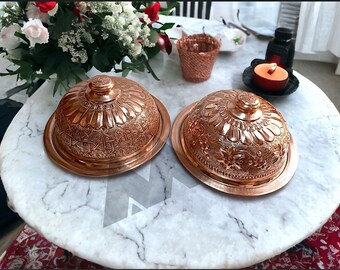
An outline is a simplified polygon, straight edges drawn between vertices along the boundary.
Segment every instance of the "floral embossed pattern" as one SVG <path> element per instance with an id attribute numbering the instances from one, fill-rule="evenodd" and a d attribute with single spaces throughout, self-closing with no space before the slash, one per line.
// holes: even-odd
<path id="1" fill-rule="evenodd" d="M 66 93 L 60 102 L 56 111 L 56 137 L 60 146 L 64 148 L 68 152 L 75 156 L 92 159 L 106 159 L 125 158 L 137 153 L 154 137 L 158 130 L 160 122 L 160 116 L 156 105 L 152 97 L 143 87 L 132 81 L 124 78 L 114 77 L 114 81 L 113 88 L 108 90 L 107 95 L 112 94 L 110 102 L 96 102 L 87 97 L 86 93 L 89 92 L 89 81 L 82 82 Z"/>
<path id="2" fill-rule="evenodd" d="M 260 97 L 256 97 L 250 93 L 239 93 L 235 90 L 231 91 L 220 91 L 213 95 L 208 96 L 202 108 L 202 115 L 206 118 L 207 122 L 216 128 L 223 137 L 223 138 L 232 142 L 240 142 L 245 145 L 256 144 L 260 145 L 266 142 L 272 142 L 275 138 L 281 135 L 284 131 L 282 129 L 285 125 L 281 114 L 271 105 L 267 102 L 259 101 Z M 237 117 L 233 112 L 235 108 L 240 110 L 244 113 L 247 113 L 247 109 L 251 113 L 256 109 L 261 110 L 261 117 L 253 121 L 246 121 Z M 237 107 L 239 98 L 242 102 L 241 107 Z"/>
<path id="3" fill-rule="evenodd" d="M 243 185 L 259 185 L 269 181 L 282 172 L 285 166 L 291 137 L 285 122 L 281 114 L 268 102 L 254 94 L 239 90 L 223 90 L 211 94 L 199 101 L 188 116 L 184 125 L 183 132 L 187 154 L 194 160 L 215 174 L 225 182 L 230 183 L 239 183 Z"/>

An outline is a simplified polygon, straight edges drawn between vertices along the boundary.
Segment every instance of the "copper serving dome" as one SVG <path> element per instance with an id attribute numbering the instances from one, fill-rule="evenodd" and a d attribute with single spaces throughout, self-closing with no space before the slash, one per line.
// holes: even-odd
<path id="1" fill-rule="evenodd" d="M 71 172 L 82 175 L 96 177 L 113 175 L 130 170 L 146 162 L 159 152 L 166 142 L 170 128 L 170 120 L 167 110 L 161 103 L 139 84 L 131 80 L 121 77 L 115 77 L 104 75 L 98 75 L 89 80 L 79 83 L 72 88 L 62 97 L 56 110 L 50 118 L 45 128 L 44 141 L 47 152 L 52 160 L 58 165 Z"/>
<path id="2" fill-rule="evenodd" d="M 297 166 L 297 154 L 295 144 L 282 115 L 267 101 L 255 94 L 240 90 L 221 90 L 211 94 L 184 109 L 177 117 L 173 125 L 171 138 L 174 149 L 179 159 L 189 172 L 206 184 L 227 193 L 250 196 L 260 195 L 272 192 L 284 186 L 292 178 Z"/>

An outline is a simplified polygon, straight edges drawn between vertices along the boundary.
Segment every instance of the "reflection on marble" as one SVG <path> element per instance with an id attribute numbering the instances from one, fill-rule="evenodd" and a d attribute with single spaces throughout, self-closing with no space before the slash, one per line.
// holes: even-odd
<path id="1" fill-rule="evenodd" d="M 182 168 L 172 151 L 170 140 L 155 158 L 131 172 L 118 176 L 94 179 L 74 175 L 63 170 L 50 161 L 43 146 L 43 133 L 47 121 L 55 109 L 61 97 L 52 95 L 53 82 L 47 82 L 27 101 L 8 129 L 0 148 L 0 163 L 1 175 L 9 200 L 23 219 L 49 240 L 78 256 L 111 268 L 240 268 L 265 260 L 282 252 L 304 239 L 323 225 L 339 205 L 340 179 L 338 172 L 340 165 L 340 115 L 332 103 L 321 90 L 307 79 L 295 72 L 300 82 L 299 89 L 290 96 L 267 98 L 283 115 L 296 142 L 299 155 L 299 166 L 293 178 L 284 188 L 270 194 L 253 198 L 246 198 L 225 194 L 200 183 Z M 263 57 L 267 43 L 258 41 L 252 36 L 247 39 L 247 44 L 234 53 L 220 53 L 210 80 L 197 84 L 182 80 L 177 51 L 172 56 L 160 55 L 151 63 L 161 81 L 155 81 L 150 74 L 129 74 L 130 78 L 141 84 L 166 105 L 173 123 L 176 116 L 184 107 L 214 91 L 225 89 L 246 89 L 242 82 L 242 72 L 250 63 L 252 59 Z"/>
<path id="2" fill-rule="evenodd" d="M 151 160 L 142 166 L 115 178 L 114 181 L 108 181 L 104 220 L 104 227 L 115 223 L 134 214 L 179 195 L 173 188 L 175 182 L 179 185 L 183 185 L 183 190 L 194 187 L 200 183 L 199 181 L 190 176 L 176 159 L 175 154 L 170 145 L 166 144 L 162 151 Z"/>

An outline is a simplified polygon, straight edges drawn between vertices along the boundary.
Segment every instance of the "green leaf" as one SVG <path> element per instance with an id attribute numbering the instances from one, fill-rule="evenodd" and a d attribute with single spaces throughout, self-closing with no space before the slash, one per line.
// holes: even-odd
<path id="1" fill-rule="evenodd" d="M 30 84 L 26 82 L 26 83 L 23 84 L 15 87 L 6 91 L 6 94 L 7 98 L 10 97 L 15 94 L 23 90 L 28 88 Z"/>
<path id="2" fill-rule="evenodd" d="M 73 19 L 76 19 L 76 15 L 72 13 L 71 9 L 69 8 L 62 7 L 60 6 L 54 18 L 55 19 L 55 23 L 54 24 L 49 32 L 51 34 L 51 38 L 56 39 L 58 39 L 62 33 L 71 30 L 72 24 Z"/>
<path id="3" fill-rule="evenodd" d="M 112 65 L 116 62 L 117 63 L 121 61 L 121 59 L 123 59 L 126 54 L 126 52 L 124 52 L 124 50 L 120 45 L 115 36 L 110 36 L 109 40 L 108 38 L 104 45 L 101 49 L 102 53 L 108 57 Z"/>
<path id="4" fill-rule="evenodd" d="M 26 42 L 27 44 L 31 44 L 30 43 L 29 41 L 23 33 L 15 32 L 14 35 L 15 36 L 20 38 Z"/>
<path id="5" fill-rule="evenodd" d="M 160 30 L 164 31 L 168 29 L 170 29 L 176 24 L 174 23 L 166 23 L 162 25 L 163 26 L 158 29 L 159 30 Z"/>
<path id="6" fill-rule="evenodd" d="M 8 69 L 5 70 L 9 73 L 0 73 L 0 76 L 5 76 L 18 74 L 16 72 Z"/>
<path id="7" fill-rule="evenodd" d="M 122 76 L 125 77 L 127 77 L 130 71 L 129 69 L 124 69 L 122 72 Z"/>
<path id="8" fill-rule="evenodd" d="M 65 59 L 62 63 L 62 64 L 57 67 L 56 71 L 58 78 L 61 82 L 68 80 L 71 73 L 71 67 L 72 63 L 68 58 L 67 60 Z"/>
<path id="9" fill-rule="evenodd" d="M 134 72 L 138 72 L 139 71 L 143 72 L 145 70 L 145 66 L 143 61 L 140 59 L 132 59 L 132 61 L 130 62 L 122 61 L 122 66 L 123 70 L 128 69 Z"/>
<path id="10" fill-rule="evenodd" d="M 42 72 L 44 74 L 48 74 L 48 76 L 56 72 L 56 71 L 59 66 L 64 64 L 63 62 L 68 60 L 69 56 L 68 56 L 60 51 L 55 51 L 48 56 L 48 59 L 45 59 L 45 63 L 44 61 L 42 68 L 41 66 Z M 42 59 L 45 57 L 41 56 L 41 60 Z"/>
<path id="11" fill-rule="evenodd" d="M 27 1 L 18 1 L 18 4 L 21 10 L 25 10 L 27 6 Z"/>
<path id="12" fill-rule="evenodd" d="M 53 96 L 55 96 L 55 94 L 58 90 L 60 85 L 60 81 L 58 80 L 56 80 L 53 90 Z"/>
<path id="13" fill-rule="evenodd" d="M 95 68 L 102 72 L 107 72 L 111 71 L 112 67 L 109 62 L 107 57 L 108 56 L 103 53 L 102 53 L 100 49 L 99 49 L 95 51 L 92 58 L 92 62 Z"/>
<path id="14" fill-rule="evenodd" d="M 19 68 L 11 73 L 12 75 L 17 74 L 19 74 L 19 77 L 22 79 L 29 81 L 31 81 L 31 76 L 32 76 L 34 72 L 32 68 L 32 64 L 28 62 L 20 60 L 12 59 L 11 60 L 12 62 L 19 66 Z"/>
<path id="15" fill-rule="evenodd" d="M 154 78 L 155 79 L 158 81 L 159 81 L 159 79 L 155 73 L 154 72 L 148 61 L 148 59 L 144 56 L 146 55 L 142 55 L 141 58 L 144 63 L 145 66 Z"/>
<path id="16" fill-rule="evenodd" d="M 55 95 L 58 90 L 60 94 L 61 93 L 68 91 L 66 90 L 69 90 L 69 87 L 67 87 L 66 82 L 65 80 L 62 80 L 58 78 L 57 77 L 55 85 L 53 89 L 53 96 Z"/>
<path id="17" fill-rule="evenodd" d="M 146 47 L 144 50 L 146 53 L 148 57 L 148 59 L 150 59 L 157 55 L 160 51 L 160 50 L 159 46 L 155 46 L 153 47 Z"/>
<path id="18" fill-rule="evenodd" d="M 150 41 L 153 43 L 157 43 L 158 37 L 158 32 L 154 29 L 151 28 L 150 31 Z"/>
<path id="19" fill-rule="evenodd" d="M 135 8 L 137 10 L 140 12 L 143 12 L 145 8 L 145 7 L 149 6 L 153 4 L 153 1 L 132 1 L 132 4 Z"/>
<path id="20" fill-rule="evenodd" d="M 26 93 L 28 96 L 29 97 L 35 93 L 38 88 L 39 90 L 39 88 L 45 81 L 46 80 L 39 79 L 39 80 L 30 85 L 27 89 Z"/>
<path id="21" fill-rule="evenodd" d="M 80 66 L 82 65 L 76 64 L 71 66 L 72 76 L 75 79 L 76 83 L 80 82 L 84 80 L 88 79 L 88 75 L 87 77 L 85 69 Z"/>
<path id="22" fill-rule="evenodd" d="M 92 55 L 90 59 L 92 59 L 92 63 L 99 71 L 106 72 L 111 71 L 115 64 L 120 63 L 121 61 L 127 53 L 121 46 L 117 40 L 116 36 L 112 35 L 106 40 L 104 44 L 98 48 L 92 53 Z"/>
<path id="23" fill-rule="evenodd" d="M 101 25 L 103 20 L 103 17 L 96 13 L 94 13 L 91 18 L 92 20 L 92 24 L 95 25 Z"/>
<path id="24" fill-rule="evenodd" d="M 169 16 L 167 15 L 171 15 L 174 12 L 176 8 L 179 8 L 179 3 L 176 1 L 166 1 L 167 3 L 167 8 L 163 9 L 162 8 L 159 12 L 159 14 Z"/>

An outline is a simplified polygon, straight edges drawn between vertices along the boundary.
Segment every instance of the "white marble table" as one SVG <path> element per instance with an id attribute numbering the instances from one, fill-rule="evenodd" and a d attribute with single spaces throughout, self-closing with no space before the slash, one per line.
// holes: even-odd
<path id="1" fill-rule="evenodd" d="M 245 198 L 226 194 L 216 191 L 193 178 L 179 163 L 171 147 L 170 140 L 156 157 L 137 169 L 119 176 L 96 179 L 77 176 L 64 171 L 49 160 L 43 145 L 43 134 L 46 122 L 57 106 L 60 96 L 52 97 L 52 82 L 45 83 L 23 106 L 8 129 L 0 148 L 0 163 L 1 175 L 10 203 L 24 220 L 50 241 L 78 256 L 110 268 L 240 268 L 254 264 L 279 254 L 298 243 L 321 227 L 338 207 L 340 200 L 340 116 L 334 105 L 319 88 L 306 78 L 295 72 L 301 84 L 296 92 L 288 96 L 267 99 L 284 115 L 297 146 L 299 154 L 299 165 L 293 178 L 285 187 L 274 193 L 254 198 Z M 250 37 L 245 46 L 233 53 L 221 52 L 209 81 L 197 84 L 183 81 L 176 51 L 171 57 L 160 55 L 151 63 L 162 81 L 156 81 L 148 74 L 133 74 L 128 76 L 145 87 L 167 107 L 172 121 L 184 107 L 214 91 L 225 89 L 247 89 L 242 82 L 242 73 L 252 59 L 264 57 L 266 43 Z"/>

